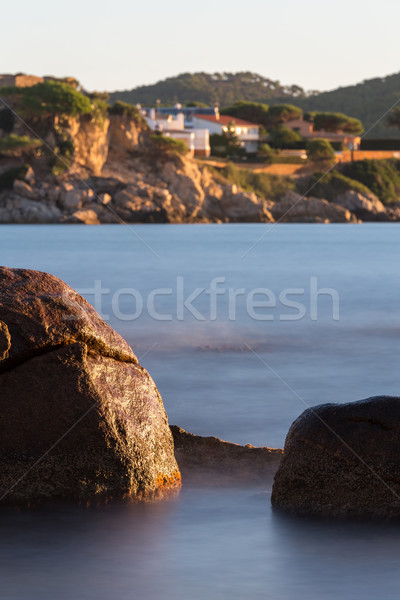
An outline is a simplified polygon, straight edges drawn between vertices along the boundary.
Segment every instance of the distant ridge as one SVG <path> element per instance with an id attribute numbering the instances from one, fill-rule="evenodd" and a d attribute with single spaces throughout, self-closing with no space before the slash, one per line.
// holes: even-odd
<path id="1" fill-rule="evenodd" d="M 147 105 L 154 105 L 158 99 L 162 105 L 173 105 L 178 102 L 185 104 L 193 102 L 201 102 L 211 106 L 218 101 L 221 106 L 228 106 L 236 101 L 245 100 L 273 104 L 281 102 L 289 102 L 307 110 L 316 110 L 341 112 L 360 119 L 367 131 L 400 97 L 400 72 L 385 77 L 366 80 L 351 86 L 341 87 L 332 91 L 307 93 L 302 87 L 295 85 L 285 86 L 280 83 L 251 72 L 225 73 L 200 73 L 186 73 L 160 81 L 152 85 L 140 86 L 130 90 L 112 92 L 110 96 L 112 101 L 119 100 Z M 394 128 L 387 128 L 383 119 L 366 137 L 375 138 L 400 137 L 399 131 Z"/>
<path id="2" fill-rule="evenodd" d="M 192 102 L 201 102 L 211 105 L 218 101 L 221 105 L 228 105 L 240 99 L 257 101 L 262 102 L 272 98 L 285 97 L 304 97 L 307 93 L 300 87 L 295 85 L 291 86 L 284 86 L 278 81 L 272 80 L 251 72 L 225 73 L 212 73 L 199 72 L 195 73 L 184 73 L 158 82 L 152 85 L 140 86 L 131 90 L 114 92 L 109 95 L 114 100 L 122 100 L 128 102 L 137 102 L 148 105 L 153 104 L 159 99 L 163 105 L 172 105 L 178 102 L 185 104 Z"/>

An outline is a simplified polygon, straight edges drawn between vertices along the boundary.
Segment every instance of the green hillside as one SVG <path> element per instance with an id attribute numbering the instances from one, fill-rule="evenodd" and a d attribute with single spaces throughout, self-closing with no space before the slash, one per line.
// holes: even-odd
<path id="1" fill-rule="evenodd" d="M 305 91 L 298 86 L 282 86 L 279 81 L 270 80 L 252 72 L 226 73 L 200 73 L 186 73 L 160 81 L 152 85 L 142 86 L 130 90 L 113 92 L 110 96 L 112 100 L 121 100 L 132 103 L 141 103 L 145 105 L 153 105 L 158 100 L 164 105 L 173 105 L 178 102 L 185 104 L 193 102 L 200 102 L 211 105 L 218 101 L 221 106 L 231 104 L 239 99 L 263 101 L 274 98 L 281 97 L 292 98 L 305 97 Z"/>
<path id="2" fill-rule="evenodd" d="M 342 87 L 332 91 L 316 94 L 303 99 L 299 99 L 296 103 L 303 109 L 310 110 L 342 112 L 362 120 L 366 133 L 366 137 L 374 138 L 389 137 L 400 137 L 400 131 L 395 128 L 388 128 L 385 124 L 385 118 L 380 122 L 368 133 L 368 129 L 373 126 L 376 122 L 396 101 L 400 100 L 400 73 L 385 77 L 368 80 L 352 86 Z"/>
<path id="3" fill-rule="evenodd" d="M 290 102 L 306 110 L 341 112 L 361 120 L 366 131 L 381 117 L 390 106 L 400 99 L 400 73 L 364 81 L 356 85 L 338 88 L 332 91 L 307 95 L 303 89 L 296 85 L 284 86 L 278 81 L 271 80 L 250 72 L 241 72 L 237 73 L 186 73 L 166 79 L 152 85 L 142 86 L 130 90 L 113 92 L 110 96 L 112 101 L 121 100 L 127 102 L 153 106 L 158 99 L 162 105 L 173 105 L 178 102 L 186 104 L 198 101 L 212 106 L 216 101 L 222 106 L 228 106 L 238 101 L 244 100 L 274 104 L 284 102 Z M 400 137 L 399 131 L 394 128 L 388 128 L 383 120 L 368 133 L 367 137 Z"/>

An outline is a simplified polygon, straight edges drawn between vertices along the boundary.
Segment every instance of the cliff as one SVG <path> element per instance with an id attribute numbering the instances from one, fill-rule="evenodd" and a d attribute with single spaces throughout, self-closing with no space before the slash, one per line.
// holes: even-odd
<path id="1" fill-rule="evenodd" d="M 0 223 L 85 223 L 90 224 L 131 222 L 158 223 L 247 222 L 355 222 L 359 220 L 400 220 L 400 208 L 386 208 L 367 188 L 351 184 L 343 177 L 337 189 L 314 188 L 318 198 L 301 197 L 302 190 L 287 178 L 277 181 L 267 175 L 252 175 L 250 184 L 242 176 L 244 171 L 218 173 L 194 160 L 173 140 L 152 134 L 139 112 L 134 106 L 119 102 L 110 108 L 102 98 L 84 96 L 72 86 L 60 82 L 46 81 L 30 87 L 3 87 L 4 98 L 0 116 Z"/>

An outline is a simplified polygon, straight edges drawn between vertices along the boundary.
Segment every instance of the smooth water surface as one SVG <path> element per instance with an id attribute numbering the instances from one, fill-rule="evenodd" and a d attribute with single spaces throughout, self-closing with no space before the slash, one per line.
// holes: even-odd
<path id="1" fill-rule="evenodd" d="M 347 402 L 378 394 L 398 394 L 398 341 L 400 330 L 400 230 L 397 224 L 331 225 L 246 225 L 156 226 L 0 226 L 0 264 L 51 271 L 81 292 L 133 346 L 143 365 L 150 371 L 162 394 L 170 421 L 195 433 L 218 436 L 235 442 L 282 447 L 289 425 L 307 406 L 325 402 Z M 184 489 L 179 498 L 162 504 L 89 509 L 66 507 L 0 515 L 0 565 L 2 597 L 12 599 L 170 599 L 269 598 L 279 600 L 326 598 L 398 598 L 400 527 L 327 524 L 287 519 L 272 512 L 269 502 L 271 481 L 262 489 Z M 275 306 L 248 309 L 246 302 L 252 291 L 267 288 L 276 298 Z M 305 316 L 297 319 L 299 308 L 284 306 L 278 297 L 284 293 L 290 300 L 303 303 Z M 312 286 L 330 291 L 319 296 L 315 313 Z M 219 293 L 213 306 L 209 292 L 216 277 Z M 194 292 L 193 314 L 181 303 Z M 141 315 L 133 319 L 139 296 L 144 303 Z M 153 291 L 153 318 L 146 304 Z M 338 301 L 338 314 L 333 315 L 332 293 Z M 265 293 L 254 292 L 253 300 L 266 300 Z M 101 304 L 92 291 L 102 286 Z M 233 311 L 229 289 L 237 293 Z"/>

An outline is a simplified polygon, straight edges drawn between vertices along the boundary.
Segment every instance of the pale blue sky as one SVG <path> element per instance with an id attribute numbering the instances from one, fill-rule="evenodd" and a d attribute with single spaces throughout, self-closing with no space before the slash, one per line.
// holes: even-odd
<path id="1" fill-rule="evenodd" d="M 296 83 L 307 89 L 330 89 L 377 76 L 382 76 L 400 71 L 399 33 L 400 3 L 396 0 L 336 0 L 330 3 L 319 0 L 196 0 L 156 0 L 141 2 L 122 0 L 71 0 L 64 2 L 49 0 L 21 0 L 3 5 L 2 14 L 0 72 L 23 72 L 35 74 L 71 75 L 77 77 L 87 90 L 106 90 L 125 89 L 149 83 L 187 71 L 231 71 L 250 70 L 286 84 Z"/>

